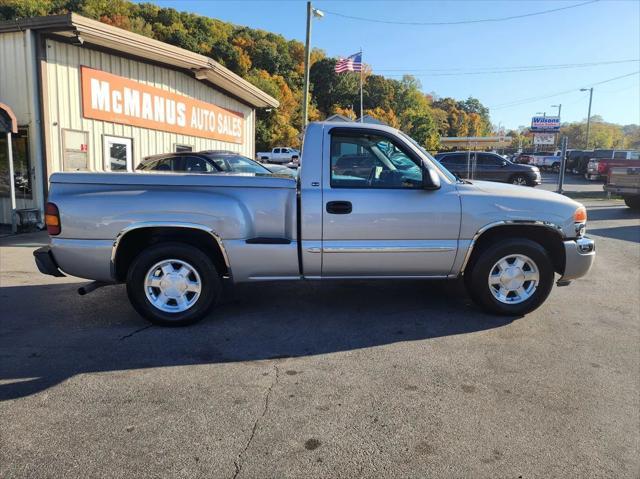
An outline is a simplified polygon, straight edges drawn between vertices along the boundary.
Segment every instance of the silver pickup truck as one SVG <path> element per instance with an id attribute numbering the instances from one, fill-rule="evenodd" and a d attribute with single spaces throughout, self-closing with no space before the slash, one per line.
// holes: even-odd
<path id="1" fill-rule="evenodd" d="M 306 130 L 299 180 L 246 174 L 58 173 L 51 176 L 51 188 L 45 214 L 51 244 L 34 252 L 37 264 L 41 272 L 57 276 L 66 274 L 95 280 L 83 292 L 106 283 L 126 282 L 129 299 L 136 310 L 152 322 L 165 325 L 184 325 L 200 319 L 214 306 L 221 293 L 223 280 L 239 282 L 290 280 L 437 278 L 464 278 L 470 297 L 484 309 L 497 314 L 521 315 L 536 309 L 549 295 L 558 272 L 560 286 L 588 273 L 595 256 L 594 242 L 585 236 L 586 210 L 582 205 L 561 195 L 514 185 L 478 181 L 468 182 L 453 176 L 407 135 L 390 127 L 357 124 L 311 123 Z"/>

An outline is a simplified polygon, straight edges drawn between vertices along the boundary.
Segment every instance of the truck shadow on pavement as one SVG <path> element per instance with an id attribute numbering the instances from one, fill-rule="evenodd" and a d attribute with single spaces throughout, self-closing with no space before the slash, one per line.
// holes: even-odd
<path id="1" fill-rule="evenodd" d="M 202 322 L 186 328 L 164 328 L 152 326 L 136 314 L 129 305 L 123 285 L 104 287 L 83 298 L 75 292 L 80 283 L 4 287 L 0 293 L 3 304 L 13 306 L 3 312 L 0 333 L 0 401 L 24 397 L 44 390 L 79 374 L 161 367 L 263 360 L 324 354 L 407 341 L 415 341 L 480 331 L 504 326 L 513 321 L 514 317 L 498 317 L 484 314 L 473 308 L 458 282 L 408 281 L 271 283 L 236 286 L 231 298 L 226 299 Z"/>
<path id="2" fill-rule="evenodd" d="M 630 225 L 626 226 L 622 226 L 606 228 L 596 228 L 588 229 L 587 235 L 592 235 L 639 243 L 640 243 L 640 225 Z"/>

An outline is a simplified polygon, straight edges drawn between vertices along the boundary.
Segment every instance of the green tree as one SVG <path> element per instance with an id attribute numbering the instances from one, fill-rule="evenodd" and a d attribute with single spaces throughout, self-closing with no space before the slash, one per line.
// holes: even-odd
<path id="1" fill-rule="evenodd" d="M 278 99 L 281 103 L 280 108 L 272 110 L 258 110 L 256 117 L 256 143 L 259 149 L 269 148 L 280 142 L 297 146 L 302 125 L 301 104 L 304 70 L 304 46 L 300 41 L 286 39 L 280 35 L 148 3 L 134 3 L 128 0 L 0 0 L 0 21 L 32 16 L 76 12 L 88 17 L 208 56 Z M 373 116 L 392 125 L 397 125 L 430 149 L 436 148 L 440 136 L 484 135 L 490 131 L 489 110 L 477 99 L 470 97 L 461 102 L 448 98 L 434 101 L 432 95 L 425 95 L 418 80 L 409 74 L 398 80 L 372 74 L 365 64 L 363 96 L 364 108 Z M 335 112 L 343 112 L 350 116 L 360 110 L 359 73 L 336 74 L 334 70 L 336 58 L 327 58 L 323 50 L 315 49 L 311 51 L 310 100 L 309 119 L 314 120 L 324 118 Z M 608 130 L 596 128 L 593 142 L 602 143 L 614 142 L 619 138 Z M 639 134 L 635 133 L 623 134 L 623 143 L 632 143 L 625 138 Z"/>

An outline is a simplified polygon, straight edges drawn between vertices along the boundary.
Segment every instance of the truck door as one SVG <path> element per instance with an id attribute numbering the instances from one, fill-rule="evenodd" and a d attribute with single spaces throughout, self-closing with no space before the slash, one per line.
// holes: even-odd
<path id="1" fill-rule="evenodd" d="M 440 190 L 425 190 L 422 186 L 422 158 L 404 140 L 382 130 L 336 127 L 325 134 L 323 153 L 323 175 L 322 276 L 445 276 L 450 273 L 456 254 L 460 220 L 460 201 L 454 184 L 443 179 Z"/>

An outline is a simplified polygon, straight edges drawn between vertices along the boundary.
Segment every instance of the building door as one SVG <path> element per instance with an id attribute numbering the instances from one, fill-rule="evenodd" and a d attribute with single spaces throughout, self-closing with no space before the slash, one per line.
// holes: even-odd
<path id="1" fill-rule="evenodd" d="M 104 150 L 105 171 L 122 172 L 133 171 L 132 156 L 132 140 L 129 138 L 116 137 L 110 136 L 103 136 Z"/>

